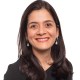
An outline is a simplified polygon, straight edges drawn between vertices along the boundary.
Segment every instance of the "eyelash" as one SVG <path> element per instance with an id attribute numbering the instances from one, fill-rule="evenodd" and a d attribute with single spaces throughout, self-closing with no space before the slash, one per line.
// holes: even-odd
<path id="1" fill-rule="evenodd" d="M 53 25 L 50 23 L 46 23 L 46 27 L 51 27 Z"/>
<path id="2" fill-rule="evenodd" d="M 36 25 L 31 25 L 30 28 L 36 28 L 38 26 Z"/>
<path id="3" fill-rule="evenodd" d="M 48 27 L 52 27 L 53 26 L 52 23 L 46 23 L 43 25 L 47 28 Z M 31 28 L 35 29 L 39 26 L 34 24 L 29 26 L 31 27 L 29 28 Z"/>

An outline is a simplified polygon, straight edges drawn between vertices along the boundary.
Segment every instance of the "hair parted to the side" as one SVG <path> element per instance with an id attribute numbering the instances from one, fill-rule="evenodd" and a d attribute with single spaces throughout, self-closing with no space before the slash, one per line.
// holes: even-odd
<path id="1" fill-rule="evenodd" d="M 55 75 L 56 79 L 59 80 L 65 79 L 68 80 L 72 80 L 73 71 L 71 63 L 67 60 L 69 59 L 66 59 L 65 55 L 66 51 L 65 53 L 65 47 L 62 35 L 61 29 L 60 22 L 56 13 L 54 9 L 48 2 L 42 0 L 39 0 L 35 1 L 28 6 L 24 12 L 22 16 L 20 27 L 18 39 L 19 41 L 18 45 L 19 53 L 19 57 L 21 62 L 20 69 L 28 78 L 28 80 L 45 80 L 46 75 L 45 74 L 43 69 L 40 65 L 37 58 L 36 59 L 35 55 L 33 55 L 32 47 L 31 45 L 27 47 L 27 40 L 25 34 L 27 30 L 28 17 L 32 11 L 37 10 L 39 10 L 43 8 L 47 10 L 52 16 L 56 24 L 56 26 L 59 30 L 58 44 L 57 45 L 55 44 L 52 46 L 51 51 L 52 51 L 51 55 L 54 61 L 53 67 L 54 71 L 53 69 L 53 75 Z"/>

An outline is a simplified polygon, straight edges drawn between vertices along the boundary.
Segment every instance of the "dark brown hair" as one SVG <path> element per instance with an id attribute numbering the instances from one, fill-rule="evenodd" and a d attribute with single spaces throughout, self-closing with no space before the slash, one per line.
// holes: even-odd
<path id="1" fill-rule="evenodd" d="M 31 44 L 28 48 L 27 45 L 27 41 L 25 35 L 25 33 L 27 30 L 28 17 L 32 11 L 37 10 L 39 10 L 43 8 L 47 10 L 52 16 L 56 24 L 56 26 L 59 30 L 58 45 L 56 45 L 54 44 L 51 49 L 52 52 L 51 55 L 54 60 L 53 67 L 53 76 L 54 74 L 57 80 L 61 80 L 65 79 L 68 80 L 72 80 L 72 76 L 73 72 L 72 66 L 70 62 L 70 60 L 69 62 L 67 58 L 66 60 L 65 53 L 66 53 L 65 51 L 65 47 L 62 35 L 61 29 L 60 22 L 56 13 L 54 9 L 48 2 L 42 0 L 38 0 L 36 1 L 35 1 L 28 6 L 24 12 L 22 16 L 20 27 L 19 34 L 18 38 L 19 42 L 18 46 L 19 50 L 19 57 L 21 62 L 20 66 L 20 70 L 25 74 L 28 79 L 29 80 L 45 80 L 45 74 L 43 69 L 40 65 L 37 58 L 36 59 L 35 55 L 33 55 L 32 47 Z"/>

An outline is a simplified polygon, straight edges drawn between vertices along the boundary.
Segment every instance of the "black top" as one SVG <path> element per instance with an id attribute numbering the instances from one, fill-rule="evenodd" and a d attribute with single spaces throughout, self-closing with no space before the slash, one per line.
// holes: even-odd
<path id="1" fill-rule="evenodd" d="M 6 73 L 4 76 L 4 80 L 26 80 L 26 76 L 21 72 L 19 71 L 19 67 L 20 61 L 19 60 L 13 64 L 10 64 Z M 52 66 L 50 67 L 45 71 L 47 75 L 47 79 L 45 80 L 56 80 L 54 76 L 52 76 Z"/>

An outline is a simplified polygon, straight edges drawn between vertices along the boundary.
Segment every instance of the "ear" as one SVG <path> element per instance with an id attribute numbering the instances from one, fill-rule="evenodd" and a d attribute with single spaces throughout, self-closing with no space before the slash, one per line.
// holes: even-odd
<path id="1" fill-rule="evenodd" d="M 56 37 L 57 39 L 59 36 L 59 28 L 56 28 L 56 34 L 57 32 Z"/>
<path id="2" fill-rule="evenodd" d="M 27 32 L 25 32 L 25 36 L 26 40 L 28 40 L 27 36 Z"/>

